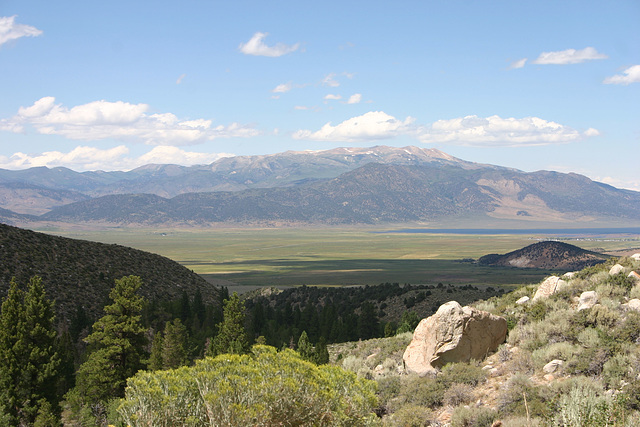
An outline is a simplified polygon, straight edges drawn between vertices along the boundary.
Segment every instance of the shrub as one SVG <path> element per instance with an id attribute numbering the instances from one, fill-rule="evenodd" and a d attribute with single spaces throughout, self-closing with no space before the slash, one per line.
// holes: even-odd
<path id="1" fill-rule="evenodd" d="M 486 372 L 479 366 L 473 363 L 449 363 L 443 367 L 436 380 L 446 388 L 455 383 L 467 384 L 475 387 L 486 380 Z"/>
<path id="2" fill-rule="evenodd" d="M 527 375 L 521 374 L 516 374 L 508 379 L 498 397 L 498 409 L 501 414 L 508 415 L 515 415 L 526 416 L 528 411 L 529 416 L 542 416 L 546 414 L 546 398 L 541 392 L 540 388 L 535 387 Z M 525 397 L 527 403 L 525 406 Z"/>
<path id="3" fill-rule="evenodd" d="M 476 408 L 460 406 L 455 408 L 452 414 L 450 423 L 451 427 L 489 427 L 497 417 L 496 411 L 488 408 Z"/>
<path id="4" fill-rule="evenodd" d="M 445 392 L 443 398 L 443 404 L 451 406 L 457 406 L 469 403 L 473 400 L 473 387 L 467 384 L 453 383 Z"/>
<path id="5" fill-rule="evenodd" d="M 568 342 L 560 342 L 558 343 L 554 343 L 536 350 L 532 353 L 531 357 L 535 366 L 540 368 L 552 360 L 557 359 L 565 361 L 570 360 L 575 355 L 581 352 L 581 349 L 574 345 Z"/>
<path id="6" fill-rule="evenodd" d="M 418 427 L 424 427 L 432 425 L 435 421 L 434 413 L 429 409 L 424 407 L 410 404 L 401 407 L 391 416 L 386 420 L 385 425 L 395 426 Z"/>
<path id="7" fill-rule="evenodd" d="M 603 364 L 602 373 L 602 379 L 610 388 L 616 388 L 620 386 L 622 380 L 628 380 L 630 372 L 630 360 L 629 356 L 622 354 L 616 354 Z"/>
<path id="8" fill-rule="evenodd" d="M 573 388 L 566 394 L 561 395 L 554 409 L 553 425 L 567 427 L 598 427 L 608 425 L 613 415 L 613 410 L 612 399 L 603 395 L 599 395 L 590 388 L 578 386 Z"/>
<path id="9" fill-rule="evenodd" d="M 241 426 L 250 425 L 364 425 L 375 420 L 373 409 L 377 406 L 376 383 L 358 378 L 355 374 L 334 366 L 318 365 L 303 360 L 296 352 L 288 349 L 278 352 L 275 348 L 266 346 L 254 346 L 252 355 L 235 355 L 223 354 L 214 358 L 206 358 L 197 362 L 195 366 L 166 371 L 146 372 L 142 371 L 129 379 L 125 396 L 118 410 L 127 424 L 133 427 L 147 425 L 161 426 L 178 425 L 202 426 L 209 425 Z"/>

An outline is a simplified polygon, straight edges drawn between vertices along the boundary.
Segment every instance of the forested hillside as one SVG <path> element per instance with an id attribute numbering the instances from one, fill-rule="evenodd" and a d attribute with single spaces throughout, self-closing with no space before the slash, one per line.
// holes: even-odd
<path id="1" fill-rule="evenodd" d="M 220 289 L 211 285 L 199 276 L 181 265 L 162 256 L 118 245 L 98 243 L 59 237 L 0 224 L 0 295 L 5 296 L 12 278 L 21 283 L 26 283 L 34 276 L 40 276 L 43 280 L 47 293 L 55 299 L 58 319 L 69 321 L 79 306 L 92 318 L 98 316 L 108 297 L 109 289 L 113 286 L 115 279 L 130 275 L 139 275 L 142 280 L 141 294 L 151 300 L 171 300 L 178 299 L 185 293 L 192 298 L 199 291 L 205 303 L 218 303 Z"/>

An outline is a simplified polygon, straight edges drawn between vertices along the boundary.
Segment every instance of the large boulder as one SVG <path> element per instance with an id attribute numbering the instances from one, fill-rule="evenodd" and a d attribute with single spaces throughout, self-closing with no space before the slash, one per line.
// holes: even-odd
<path id="1" fill-rule="evenodd" d="M 550 276 L 543 281 L 539 286 L 533 298 L 533 301 L 543 298 L 547 298 L 564 288 L 569 284 L 557 276 Z"/>
<path id="2" fill-rule="evenodd" d="M 406 349 L 403 356 L 405 367 L 408 372 L 416 373 L 422 376 L 436 373 L 438 368 L 452 362 L 467 362 L 473 359 L 481 360 L 489 353 L 495 351 L 505 340 L 507 332 L 507 324 L 506 319 L 468 306 L 462 307 L 457 301 L 451 301 L 440 306 L 435 314 L 421 321 L 414 332 L 412 341 Z"/>

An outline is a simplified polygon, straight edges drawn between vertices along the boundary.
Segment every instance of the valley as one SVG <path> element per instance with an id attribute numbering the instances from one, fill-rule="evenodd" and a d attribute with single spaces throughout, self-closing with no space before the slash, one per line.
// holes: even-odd
<path id="1" fill-rule="evenodd" d="M 93 231 L 73 229 L 40 229 L 39 231 L 71 238 L 118 244 L 158 254 L 174 260 L 205 278 L 211 283 L 227 286 L 229 290 L 241 293 L 265 286 L 288 287 L 306 284 L 320 286 L 374 285 L 387 282 L 410 283 L 439 283 L 512 286 L 537 282 L 550 272 L 544 270 L 481 266 L 461 260 L 477 259 L 489 253 L 506 253 L 548 238 L 560 238 L 583 249 L 615 253 L 640 247 L 640 234 L 601 235 L 584 234 L 567 237 L 557 236 L 549 233 L 505 234 L 403 233 L 404 227 L 396 229 L 373 227 L 308 227 L 303 228 L 238 228 L 172 229 L 118 228 Z"/>

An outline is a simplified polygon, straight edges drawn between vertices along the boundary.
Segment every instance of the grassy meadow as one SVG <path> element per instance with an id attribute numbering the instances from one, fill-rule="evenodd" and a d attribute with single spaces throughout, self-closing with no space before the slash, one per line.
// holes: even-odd
<path id="1" fill-rule="evenodd" d="M 430 234 L 391 232 L 379 233 L 388 229 L 325 227 L 320 228 L 250 228 L 166 229 L 113 229 L 96 231 L 48 229 L 37 230 L 66 237 L 119 244 L 163 255 L 182 264 L 215 283 L 225 283 L 233 290 L 241 292 L 264 286 L 295 286 L 300 285 L 337 286 L 375 284 L 386 282 L 463 284 L 508 286 L 537 282 L 550 271 L 482 267 L 461 260 L 475 258 L 491 253 L 504 253 L 524 247 L 548 236 L 542 235 L 486 235 Z M 640 236 L 626 236 L 618 238 L 594 238 L 567 242 L 588 249 L 602 251 L 617 251 L 640 246 Z"/>

